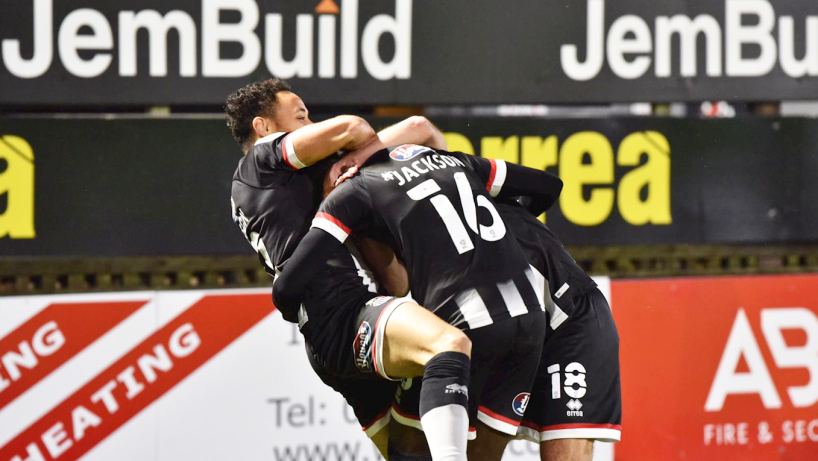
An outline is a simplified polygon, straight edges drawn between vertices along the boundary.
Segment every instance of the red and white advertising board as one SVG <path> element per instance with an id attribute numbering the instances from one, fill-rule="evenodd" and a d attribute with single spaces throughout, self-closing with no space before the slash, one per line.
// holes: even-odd
<path id="1" fill-rule="evenodd" d="M 342 397 L 322 384 L 307 363 L 302 339 L 295 326 L 282 320 L 271 303 L 269 290 L 237 290 L 117 293 L 0 298 L 0 461 L 44 461 L 61 460 L 108 461 L 166 461 L 248 459 L 291 461 L 316 459 L 374 461 L 380 458 L 372 444 L 368 442 Z M 513 442 L 503 460 L 538 460 L 538 446 L 526 442 Z M 600 446 L 597 459 L 612 460 L 610 446 Z"/>
<path id="2" fill-rule="evenodd" d="M 818 275 L 791 275 L 784 276 L 725 277 L 614 281 L 611 288 L 612 307 L 619 331 L 623 398 L 623 439 L 616 447 L 616 460 L 624 460 L 818 460 Z"/>

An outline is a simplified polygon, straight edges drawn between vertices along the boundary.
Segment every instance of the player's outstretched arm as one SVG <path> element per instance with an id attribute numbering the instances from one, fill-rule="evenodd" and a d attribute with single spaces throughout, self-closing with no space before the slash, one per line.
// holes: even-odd
<path id="1" fill-rule="evenodd" d="M 296 249 L 275 281 L 273 289 L 273 301 L 277 309 L 281 311 L 285 319 L 292 322 L 297 322 L 297 313 L 300 305 L 303 301 L 308 283 L 316 276 L 326 262 L 331 252 L 325 251 L 332 245 L 339 245 L 339 241 L 324 230 L 312 228 L 301 241 Z"/>
<path id="2" fill-rule="evenodd" d="M 430 147 L 437 150 L 448 150 L 448 146 L 442 133 L 426 118 L 422 116 L 413 116 L 378 132 L 378 136 L 385 146 L 396 146 L 404 144 L 415 144 Z"/>
<path id="3" fill-rule="evenodd" d="M 305 166 L 311 165 L 341 150 L 357 150 L 376 140 L 377 136 L 373 128 L 363 118 L 349 115 L 342 115 L 327 120 L 302 127 L 290 134 L 292 145 L 299 162 Z"/>
<path id="4" fill-rule="evenodd" d="M 563 186 L 562 180 L 554 174 L 539 170 L 505 162 L 506 174 L 505 182 L 497 194 L 492 193 L 493 196 L 504 197 L 524 196 L 529 198 L 525 207 L 530 210 L 539 210 L 538 215 L 548 210 L 558 199 Z"/>
<path id="5" fill-rule="evenodd" d="M 486 183 L 486 188 L 492 197 L 511 199 L 521 196 L 529 197 L 532 202 L 532 209 L 539 209 L 543 212 L 551 207 L 560 195 L 563 185 L 562 180 L 555 175 L 541 170 L 525 167 L 500 160 L 488 159 L 458 152 L 451 152 L 448 154 L 457 157 L 470 166 Z"/>
<path id="6" fill-rule="evenodd" d="M 336 179 L 343 175 L 345 179 L 354 175 L 359 167 L 365 163 L 369 157 L 376 152 L 389 146 L 395 146 L 403 144 L 417 144 L 440 150 L 447 150 L 447 144 L 441 132 L 427 119 L 421 116 L 412 116 L 379 132 L 378 137 L 379 141 L 374 141 L 348 154 L 334 165 L 330 174 L 331 180 L 325 190 L 325 196 L 337 183 Z"/>

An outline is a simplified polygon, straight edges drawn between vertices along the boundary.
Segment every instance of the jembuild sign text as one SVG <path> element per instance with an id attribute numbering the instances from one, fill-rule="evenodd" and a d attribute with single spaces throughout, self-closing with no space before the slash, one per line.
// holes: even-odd
<path id="1" fill-rule="evenodd" d="M 138 0 L 125 4 L 88 0 L 67 3 L 50 0 L 4 2 L 0 10 L 0 104 L 222 104 L 227 94 L 246 83 L 271 76 L 289 79 L 308 104 L 447 104 L 666 101 L 722 99 L 771 100 L 807 98 L 818 93 L 818 3 L 806 0 L 687 0 L 672 2 L 589 0 L 561 4 L 531 0 L 521 2 L 402 0 L 363 2 L 359 0 L 307 0 L 289 3 L 269 0 Z"/>

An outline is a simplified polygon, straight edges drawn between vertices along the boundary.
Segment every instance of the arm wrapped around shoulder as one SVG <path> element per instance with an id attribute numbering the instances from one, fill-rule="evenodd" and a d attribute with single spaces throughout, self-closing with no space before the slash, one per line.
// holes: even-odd
<path id="1" fill-rule="evenodd" d="M 292 256 L 284 265 L 284 269 L 276 279 L 273 289 L 273 301 L 277 309 L 281 311 L 285 320 L 296 323 L 298 310 L 305 297 L 308 284 L 319 272 L 327 260 L 329 252 L 322 250 L 330 245 L 338 245 L 340 241 L 322 229 L 312 228 L 301 241 Z"/>

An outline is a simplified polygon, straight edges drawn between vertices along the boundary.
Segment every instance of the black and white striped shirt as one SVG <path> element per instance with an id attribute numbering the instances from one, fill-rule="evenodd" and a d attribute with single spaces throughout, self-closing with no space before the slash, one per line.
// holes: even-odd
<path id="1" fill-rule="evenodd" d="M 499 320 L 543 309 L 532 285 L 533 275 L 519 246 L 495 208 L 492 197 L 505 192 L 530 195 L 551 193 L 543 190 L 543 172 L 463 154 L 438 151 L 421 146 L 405 145 L 392 150 L 377 153 L 364 165 L 359 174 L 341 185 L 324 200 L 302 245 L 309 242 L 317 248 L 299 248 L 293 256 L 294 264 L 300 251 L 324 252 L 320 247 L 333 239 L 343 243 L 352 231 L 391 236 L 390 243 L 407 267 L 413 296 L 422 305 L 450 323 L 464 329 L 481 328 Z M 299 295 L 297 286 L 287 284 L 287 289 L 277 293 L 283 303 L 296 301 Z M 303 277 L 305 268 L 299 265 L 294 276 Z"/>

